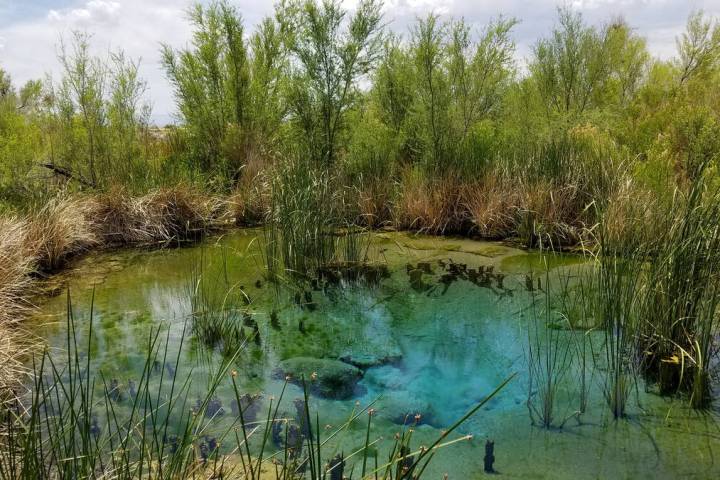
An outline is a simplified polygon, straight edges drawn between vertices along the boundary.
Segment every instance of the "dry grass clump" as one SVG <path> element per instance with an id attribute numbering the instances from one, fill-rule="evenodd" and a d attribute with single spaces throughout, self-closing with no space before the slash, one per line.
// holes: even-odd
<path id="1" fill-rule="evenodd" d="M 580 240 L 585 223 L 583 216 L 588 206 L 585 198 L 578 188 L 572 185 L 557 187 L 550 183 L 540 182 L 535 184 L 518 188 L 522 193 L 520 209 L 520 219 L 518 227 L 518 235 L 525 240 L 529 246 L 535 246 L 539 244 L 561 246 L 577 244 Z"/>
<path id="2" fill-rule="evenodd" d="M 586 199 L 575 186 L 558 187 L 549 182 L 536 181 L 532 182 L 524 182 L 501 175 L 488 175 L 483 180 L 464 186 L 462 192 L 462 204 L 472 225 L 471 231 L 484 238 L 499 239 L 518 237 L 529 246 L 535 246 L 542 242 L 546 247 L 550 244 L 559 246 L 574 244 L 580 240 L 586 221 Z"/>
<path id="3" fill-rule="evenodd" d="M 199 238 L 222 222 L 228 217 L 224 202 L 217 197 L 203 193 L 196 189 L 182 185 L 174 187 L 157 190 L 139 198 L 136 204 L 136 212 L 140 215 L 144 215 L 147 220 L 146 229 L 154 234 L 155 238 L 159 241 L 172 242 Z"/>
<path id="4" fill-rule="evenodd" d="M 666 228 L 670 219 L 663 217 L 659 201 L 650 191 L 641 188 L 628 177 L 607 200 L 602 213 L 603 230 L 605 243 L 611 245 L 615 251 L 622 251 L 625 247 L 634 245 L 641 238 L 660 238 L 662 233 L 661 229 Z"/>
<path id="5" fill-rule="evenodd" d="M 378 181 L 374 181 L 360 187 L 358 201 L 359 217 L 358 222 L 363 225 L 373 228 L 377 228 L 391 222 L 392 217 L 391 208 L 390 210 L 392 191 L 392 186 L 387 184 L 382 184 Z"/>
<path id="6" fill-rule="evenodd" d="M 132 197 L 122 190 L 116 190 L 93 198 L 95 224 L 98 235 L 106 245 L 142 245 L 177 242 L 198 238 L 223 220 L 226 212 L 223 202 L 215 197 L 204 194 L 193 188 L 181 185 L 176 187 L 160 189 L 141 197 Z"/>
<path id="7" fill-rule="evenodd" d="M 244 169 L 233 194 L 229 197 L 229 207 L 235 219 L 236 225 L 257 225 L 263 223 L 270 208 L 270 197 L 271 193 L 270 182 L 267 177 L 266 171 L 262 166 L 260 162 L 250 162 Z"/>
<path id="8" fill-rule="evenodd" d="M 406 172 L 402 176 L 399 195 L 392 207 L 393 222 L 397 228 L 421 231 L 426 233 L 437 234 L 456 232 L 460 230 L 464 222 L 460 207 L 460 182 L 454 177 L 446 177 L 432 181 L 427 181 L 419 172 L 410 170 Z"/>
<path id="9" fill-rule="evenodd" d="M 22 334 L 13 326 L 0 322 L 0 402 L 6 401 L 13 396 L 12 394 L 19 385 L 19 379 L 28 372 L 22 361 L 23 351 L 23 347 Z"/>
<path id="10" fill-rule="evenodd" d="M 470 231 L 484 238 L 493 239 L 503 239 L 515 235 L 517 230 L 518 212 L 521 196 L 512 183 L 508 180 L 496 175 L 490 175 L 482 180 L 464 186 L 462 190 L 462 204 L 472 225 Z"/>
<path id="11" fill-rule="evenodd" d="M 31 308 L 28 298 L 32 284 L 32 280 L 29 274 L 32 268 L 32 260 L 25 252 L 26 228 L 26 221 L 12 217 L 0 218 L 0 400 L 12 388 L 17 385 L 17 380 L 23 371 L 23 366 L 20 360 L 20 340 L 19 335 L 16 331 L 16 325 L 20 320 Z"/>
<path id="12" fill-rule="evenodd" d="M 34 273 L 57 271 L 72 257 L 91 249 L 120 244 L 136 244 L 167 243 L 197 238 L 226 220 L 227 209 L 225 203 L 218 199 L 186 186 L 158 190 L 136 199 L 119 190 L 93 197 L 67 196 L 55 198 L 25 220 L 12 217 L 0 217 L 0 394 L 6 387 L 14 385 L 22 365 L 19 361 L 20 350 L 16 324 L 32 309 L 29 301 Z"/>
<path id="13" fill-rule="evenodd" d="M 54 271 L 63 266 L 67 259 L 98 245 L 101 241 L 96 234 L 94 211 L 94 202 L 86 198 L 78 197 L 59 197 L 49 201 L 40 211 L 32 215 L 28 221 L 25 239 L 25 252 L 35 263 L 38 270 L 47 271 Z"/>
<path id="14" fill-rule="evenodd" d="M 28 310 L 29 306 L 26 299 L 27 294 L 32 282 L 29 274 L 32 268 L 32 258 L 26 254 L 26 222 L 13 217 L 0 218 L 0 325 L 5 325 L 16 322 L 22 314 Z"/>

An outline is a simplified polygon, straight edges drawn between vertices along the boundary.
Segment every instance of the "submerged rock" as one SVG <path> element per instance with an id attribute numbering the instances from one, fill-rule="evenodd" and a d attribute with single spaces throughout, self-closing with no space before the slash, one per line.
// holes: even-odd
<path id="1" fill-rule="evenodd" d="M 354 366 L 338 360 L 322 359 L 307 357 L 296 357 L 280 362 L 274 373 L 277 379 L 289 376 L 292 383 L 301 386 L 303 376 L 310 392 L 321 397 L 336 399 L 348 399 L 355 393 L 358 381 L 362 378 L 363 374 L 361 370 Z"/>
<path id="2" fill-rule="evenodd" d="M 403 358 L 399 351 L 393 353 L 383 352 L 376 353 L 362 352 L 352 352 L 344 354 L 340 359 L 341 361 L 357 367 L 364 370 L 370 368 L 398 363 Z"/>
<path id="3" fill-rule="evenodd" d="M 493 465 L 495 460 L 494 451 L 494 441 L 487 440 L 485 445 L 484 468 L 485 473 L 495 473 L 494 467 Z"/>
<path id="4" fill-rule="evenodd" d="M 295 419 L 300 428 L 300 430 L 303 436 L 312 440 L 312 433 L 308 419 L 308 414 L 305 400 L 301 398 L 296 398 L 293 402 L 296 412 Z"/>
<path id="5" fill-rule="evenodd" d="M 271 327 L 275 330 L 280 331 L 282 330 L 279 319 L 279 316 L 277 310 L 273 310 L 270 315 L 270 323 Z"/>
<path id="6" fill-rule="evenodd" d="M 240 402 L 239 405 L 237 399 L 231 401 L 231 411 L 233 416 L 239 417 L 241 408 L 245 423 L 251 423 L 256 421 L 261 407 L 261 401 L 262 395 L 258 394 L 253 395 L 245 393 L 239 397 Z"/>
<path id="7" fill-rule="evenodd" d="M 206 418 L 211 418 L 224 415 L 225 411 L 219 398 L 213 397 L 207 401 L 207 405 L 205 407 L 205 412 L 204 414 Z M 202 410 L 204 403 L 201 399 L 197 399 L 194 408 L 192 409 L 194 413 L 198 413 Z"/>
<path id="8" fill-rule="evenodd" d="M 330 472 L 330 480 L 341 480 L 345 478 L 344 473 L 345 463 L 344 458 L 342 454 L 338 454 L 329 462 L 328 469 Z"/>
<path id="9" fill-rule="evenodd" d="M 417 292 L 421 293 L 426 291 L 432 286 L 423 281 L 423 274 L 425 273 L 422 269 L 418 268 L 409 268 L 407 271 L 410 280 L 410 284 L 413 289 Z"/>
<path id="10" fill-rule="evenodd" d="M 428 401 L 421 398 L 408 391 L 401 391 L 389 393 L 378 401 L 377 405 L 377 409 L 380 415 L 394 423 L 400 425 L 419 425 L 426 424 L 434 426 L 439 426 L 432 406 Z"/>

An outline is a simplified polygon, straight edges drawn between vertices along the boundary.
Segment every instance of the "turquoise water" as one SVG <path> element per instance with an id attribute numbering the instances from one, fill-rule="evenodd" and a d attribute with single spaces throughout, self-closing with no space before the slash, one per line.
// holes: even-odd
<path id="1" fill-rule="evenodd" d="M 279 398 L 285 382 L 280 362 L 300 357 L 327 359 L 360 366 L 359 380 L 335 395 L 311 395 L 311 410 L 318 412 L 328 432 L 344 423 L 355 410 L 371 403 L 376 410 L 370 438 L 378 440 L 380 464 L 407 416 L 422 415 L 413 435 L 413 446 L 429 445 L 439 434 L 513 373 L 518 373 L 511 383 L 460 428 L 457 435 L 472 434 L 474 438 L 443 449 L 430 466 L 427 478 L 481 478 L 485 439 L 495 441 L 495 467 L 500 475 L 511 478 L 717 478 L 720 473 L 720 433 L 717 410 L 700 414 L 687 408 L 684 401 L 662 398 L 638 381 L 628 407 L 628 418 L 617 421 L 609 414 L 602 393 L 602 364 L 600 352 L 587 352 L 588 367 L 584 372 L 589 394 L 586 412 L 577 416 L 582 370 L 574 354 L 559 386 L 554 428 L 533 427 L 528 408 L 528 394 L 537 405 L 539 392 L 530 387 L 527 360 L 529 332 L 534 332 L 532 298 L 544 299 L 545 279 L 530 279 L 527 273 L 543 263 L 542 257 L 493 243 L 391 234 L 380 234 L 373 239 L 372 255 L 388 272 L 376 283 L 339 281 L 277 290 L 264 279 L 257 232 L 248 229 L 190 248 L 150 252 L 136 251 L 98 254 L 83 260 L 51 288 L 58 296 L 44 300 L 32 327 L 59 356 L 66 344 L 66 286 L 70 292 L 82 345 L 90 323 L 90 305 L 94 292 L 92 366 L 117 388 L 117 409 L 127 408 L 144 364 L 148 333 L 159 327 L 169 340 L 169 358 L 174 359 L 185 331 L 179 371 L 174 373 L 174 361 L 155 365 L 155 370 L 190 380 L 189 403 L 206 395 L 208 379 L 221 363 L 220 345 L 215 341 L 211 349 L 193 332 L 191 292 L 200 284 L 218 306 L 226 298 L 236 299 L 248 341 L 233 366 L 242 392 L 257 396 L 258 412 L 266 412 L 271 400 Z M 234 392 L 227 381 L 217 389 L 215 428 L 229 427 L 235 418 Z M 364 444 L 366 415 L 330 443 L 330 447 L 348 454 Z M 547 262 L 555 273 L 571 275 L 583 266 L 575 257 L 557 257 Z M 303 396 L 301 388 L 292 384 L 286 388 L 280 411 L 289 418 L 297 415 L 294 400 Z M 583 332 L 554 330 L 561 344 L 573 346 Z M 593 346 L 601 345 L 602 336 L 591 332 L 585 337 Z"/>

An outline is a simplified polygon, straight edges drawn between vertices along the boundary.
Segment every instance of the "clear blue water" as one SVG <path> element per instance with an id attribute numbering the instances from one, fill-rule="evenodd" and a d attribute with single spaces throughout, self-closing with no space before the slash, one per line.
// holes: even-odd
<path id="1" fill-rule="evenodd" d="M 363 373 L 350 398 L 334 399 L 311 396 L 311 409 L 318 412 L 329 431 L 345 422 L 359 406 L 371 404 L 377 411 L 370 436 L 377 442 L 381 464 L 406 414 L 422 414 L 412 438 L 415 446 L 427 445 L 512 373 L 518 376 L 460 428 L 457 435 L 472 434 L 474 438 L 443 449 L 431 465 L 427 478 L 481 478 L 485 439 L 495 440 L 495 469 L 507 478 L 719 478 L 720 430 L 717 410 L 699 414 L 689 409 L 683 401 L 658 397 L 639 381 L 630 401 L 628 418 L 617 421 L 609 414 L 602 393 L 602 361 L 588 352 L 588 363 L 595 366 L 585 372 L 590 391 L 587 411 L 576 417 L 580 384 L 580 362 L 571 362 L 558 390 L 556 424 L 568 419 L 561 428 L 545 429 L 532 425 L 527 405 L 529 384 L 527 360 L 528 336 L 532 330 L 531 299 L 543 292 L 529 289 L 526 273 L 542 264 L 541 257 L 497 244 L 392 234 L 378 235 L 373 244 L 374 256 L 389 268 L 389 276 L 376 285 L 345 283 L 315 290 L 307 287 L 312 305 L 297 305 L 294 290 L 282 289 L 278 292 L 263 280 L 263 267 L 255 232 L 249 229 L 190 248 L 152 252 L 132 251 L 99 254 L 82 260 L 70 273 L 57 279 L 56 292 L 69 288 L 82 345 L 88 332 L 91 299 L 94 291 L 92 367 L 118 386 L 117 409 L 122 411 L 142 370 L 149 331 L 159 327 L 168 337 L 172 359 L 185 332 L 187 337 L 181 353 L 179 378 L 191 378 L 189 400 L 203 398 L 211 375 L 221 363 L 221 354 L 204 346 L 191 330 L 193 272 L 203 262 L 202 283 L 212 295 L 225 295 L 227 284 L 246 293 L 249 302 L 241 308 L 257 325 L 261 343 L 249 342 L 233 365 L 242 391 L 260 396 L 261 412 L 280 394 L 285 382 L 276 370 L 281 361 L 297 357 L 339 359 L 363 365 Z M 44 300 L 32 327 L 59 356 L 66 344 L 66 298 L 63 294 Z M 362 417 L 328 445 L 347 454 L 364 444 L 366 417 Z M 233 393 L 229 382 L 222 383 L 216 397 L 224 413 L 214 419 L 217 429 L 233 424 Z M 280 409 L 288 418 L 295 416 L 294 400 L 303 396 L 300 387 L 289 385 Z M 555 271 L 570 274 L 578 267 L 578 258 L 562 257 L 549 260 Z M 557 332 L 562 343 L 575 341 L 577 332 Z M 155 365 L 157 372 L 174 370 L 171 363 Z M 587 337 L 598 346 L 602 338 L 590 332 Z"/>

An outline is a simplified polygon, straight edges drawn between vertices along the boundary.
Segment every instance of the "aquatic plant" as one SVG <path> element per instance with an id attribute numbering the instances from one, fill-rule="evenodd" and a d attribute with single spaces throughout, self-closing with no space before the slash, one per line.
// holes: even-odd
<path id="1" fill-rule="evenodd" d="M 565 323 L 566 319 L 559 316 L 552 303 L 552 290 L 547 263 L 544 278 L 544 289 L 539 294 L 542 303 L 538 306 L 538 299 L 533 287 L 532 303 L 529 309 L 531 318 L 528 324 L 528 341 L 527 360 L 529 376 L 527 406 L 533 423 L 545 428 L 562 427 L 572 414 L 558 418 L 560 388 L 571 369 L 573 357 L 572 344 L 567 337 L 567 325 L 557 325 L 558 321 Z M 529 276 L 529 285 L 534 285 L 533 277 Z"/>
<path id="2" fill-rule="evenodd" d="M 356 265 L 365 262 L 367 257 L 367 236 L 364 228 L 354 226 L 357 210 L 354 203 L 348 202 L 348 193 L 338 188 L 329 171 L 309 165 L 297 159 L 289 159 L 278 166 L 272 182 L 271 209 L 264 227 L 265 259 L 270 278 L 289 277 L 304 278 L 313 277 L 322 268 L 332 264 Z"/>
<path id="3" fill-rule="evenodd" d="M 178 352 L 169 349 L 170 330 L 163 339 L 161 329 L 153 330 L 147 339 L 146 354 L 138 381 L 125 383 L 100 373 L 95 376 L 92 351 L 93 333 L 92 307 L 86 339 L 78 330 L 68 295 L 67 350 L 61 354 L 44 351 L 33 364 L 34 372 L 28 393 L 3 406 L 0 413 L 4 434 L 0 441 L 0 477 L 7 479 L 84 478 L 230 478 L 263 479 L 342 478 L 346 464 L 352 472 L 362 460 L 362 478 L 404 479 L 421 478 L 428 465 L 440 450 L 471 438 L 468 434 L 452 438 L 453 432 L 498 393 L 513 377 L 505 381 L 440 435 L 430 446 L 411 449 L 412 429 L 400 432 L 393 443 L 387 463 L 368 465 L 369 453 L 381 440 L 371 438 L 372 404 L 354 410 L 346 422 L 323 436 L 318 413 L 312 414 L 309 405 L 309 385 L 315 378 L 301 378 L 303 393 L 297 419 L 284 418 L 280 413 L 280 405 L 286 392 L 287 378 L 278 399 L 270 399 L 265 419 L 255 419 L 260 408 L 255 397 L 242 394 L 236 380 L 237 372 L 231 368 L 238 358 L 236 354 L 224 358 L 207 380 L 206 392 L 193 404 L 189 401 L 193 372 L 179 373 L 186 330 L 182 332 Z M 329 447 L 328 442 L 336 438 L 366 412 L 369 418 L 365 444 L 348 454 Z M 222 425 L 218 420 L 225 415 L 216 394 L 220 385 L 230 381 L 238 415 Z M 296 421 L 307 426 L 299 429 Z"/>
<path id="4" fill-rule="evenodd" d="M 652 260 L 647 263 L 647 284 L 644 291 L 642 335 L 647 358 L 642 367 L 649 377 L 658 381 L 661 393 L 667 394 L 685 390 L 691 392 L 691 405 L 698 407 L 707 406 L 709 398 L 708 368 L 716 349 L 712 336 L 718 329 L 717 308 L 720 301 L 720 234 L 717 223 L 720 216 L 720 191 L 708 183 L 704 175 L 689 185 L 687 192 L 679 190 L 667 208 L 666 218 L 661 234 L 647 242 L 652 246 Z"/>
<path id="5" fill-rule="evenodd" d="M 625 416 L 628 399 L 633 387 L 640 360 L 638 360 L 636 302 L 640 276 L 639 272 L 640 264 L 632 259 L 616 256 L 609 252 L 603 252 L 596 267 L 597 282 L 594 286 L 596 290 L 596 315 L 605 336 L 603 348 L 606 369 L 603 390 L 606 401 L 613 415 L 617 418 Z"/>
<path id="6" fill-rule="evenodd" d="M 191 310 L 190 319 L 193 336 L 207 348 L 219 350 L 224 356 L 233 355 L 244 346 L 247 340 L 261 341 L 258 327 L 249 309 L 250 299 L 240 286 L 230 284 L 228 277 L 226 251 L 223 249 L 223 262 L 222 269 L 213 277 L 205 264 L 204 253 L 193 267 L 187 289 L 188 297 Z"/>

